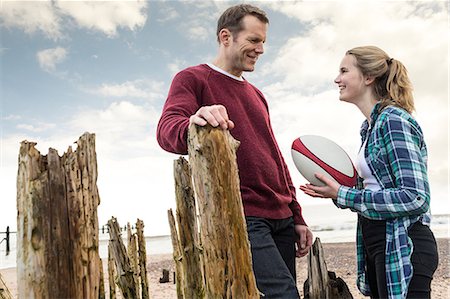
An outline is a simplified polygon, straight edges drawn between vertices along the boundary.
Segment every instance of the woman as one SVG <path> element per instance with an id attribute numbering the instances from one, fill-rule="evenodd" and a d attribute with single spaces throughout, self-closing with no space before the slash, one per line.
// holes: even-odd
<path id="1" fill-rule="evenodd" d="M 336 206 L 349 209 L 358 214 L 357 241 L 358 277 L 357 281 L 358 287 L 363 294 L 375 298 L 430 298 L 432 276 L 438 265 L 438 257 L 435 239 L 429 227 L 430 221 L 430 195 L 427 174 L 427 151 L 420 126 L 410 114 L 414 109 L 411 84 L 404 66 L 401 62 L 388 56 L 383 50 L 373 46 L 365 46 L 348 50 L 341 63 L 339 74 L 335 80 L 339 87 L 341 100 L 356 105 L 366 118 L 361 129 L 362 145 L 355 164 L 359 175 L 357 188 L 345 187 L 317 173 L 316 177 L 325 183 L 324 188 L 308 184 L 299 188 L 307 194 L 315 197 L 332 198 Z"/>

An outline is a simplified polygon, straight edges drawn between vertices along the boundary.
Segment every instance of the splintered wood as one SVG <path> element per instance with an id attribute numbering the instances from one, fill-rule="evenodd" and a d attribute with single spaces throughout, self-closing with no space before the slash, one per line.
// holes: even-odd
<path id="1" fill-rule="evenodd" d="M 136 233 L 133 233 L 129 223 L 127 224 L 128 240 L 128 252 L 124 244 L 121 236 L 120 227 L 116 218 L 112 217 L 108 222 L 110 238 L 108 246 L 108 267 L 110 291 L 110 298 L 150 299 L 146 263 L 146 248 L 144 234 L 144 224 L 142 220 L 137 219 L 136 228 Z M 121 292 L 116 294 L 117 286 Z"/>
<path id="2" fill-rule="evenodd" d="M 43 156 L 35 147 L 36 143 L 23 141 L 20 148 L 17 184 L 17 269 L 19 298 L 100 298 L 105 295 L 100 293 L 104 288 L 100 287 L 101 282 L 101 262 L 98 250 L 99 243 L 98 236 L 99 232 L 97 210 L 100 200 L 97 188 L 97 162 L 95 150 L 95 134 L 84 133 L 76 143 L 78 148 L 73 152 L 71 146 L 61 158 L 55 149 L 49 149 L 48 156 Z"/>
<path id="3" fill-rule="evenodd" d="M 12 295 L 8 288 L 7 287 L 5 282 L 4 282 L 2 277 L 0 273 L 0 299 L 13 299 Z"/>
<path id="4" fill-rule="evenodd" d="M 252 268 L 250 247 L 246 231 L 246 226 L 241 197 L 236 159 L 236 152 L 239 142 L 234 139 L 227 130 L 223 130 L 209 126 L 203 127 L 191 125 L 189 129 L 188 147 L 190 163 L 192 170 L 193 188 L 191 184 L 191 174 L 188 163 L 181 158 L 176 162 L 174 167 L 177 204 L 178 239 L 182 270 L 184 298 L 260 298 Z M 197 207 L 195 203 L 193 190 L 195 190 Z M 198 222 L 195 213 L 197 208 L 199 217 Z M 191 293 L 193 288 L 197 288 L 195 293 Z M 172 233 L 177 230 L 172 229 Z"/>

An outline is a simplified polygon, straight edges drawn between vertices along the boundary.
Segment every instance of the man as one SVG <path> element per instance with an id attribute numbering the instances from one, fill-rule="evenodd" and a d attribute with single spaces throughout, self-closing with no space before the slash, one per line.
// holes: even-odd
<path id="1" fill-rule="evenodd" d="M 253 71 L 258 58 L 264 51 L 264 45 L 269 21 L 264 11 L 250 5 L 242 4 L 228 8 L 218 20 L 217 37 L 219 44 L 219 51 L 212 64 L 203 64 L 187 68 L 176 75 L 172 83 L 157 130 L 157 136 L 160 146 L 167 151 L 180 154 L 187 154 L 187 143 L 188 125 L 193 124 L 203 126 L 207 124 L 229 130 L 232 136 L 240 142 L 237 155 L 242 197 L 252 255 L 253 268 L 258 288 L 268 298 L 299 298 L 296 286 L 295 256 L 301 257 L 307 254 L 312 242 L 312 235 L 302 216 L 300 206 L 296 200 L 295 189 L 271 128 L 267 103 L 262 93 L 241 76 L 244 71 Z"/>

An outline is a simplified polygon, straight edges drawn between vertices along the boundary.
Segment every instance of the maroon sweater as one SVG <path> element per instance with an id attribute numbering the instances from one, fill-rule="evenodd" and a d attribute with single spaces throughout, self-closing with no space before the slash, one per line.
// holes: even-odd
<path id="1" fill-rule="evenodd" d="M 262 93 L 247 81 L 238 81 L 214 70 L 205 64 L 184 69 L 173 79 L 157 130 L 157 138 L 160 145 L 166 151 L 179 154 L 187 154 L 187 139 L 189 119 L 201 106 L 220 104 L 226 107 L 229 117 L 235 124 L 235 128 L 230 131 L 231 135 L 240 142 L 237 152 L 237 161 L 239 172 L 241 192 L 245 215 L 274 219 L 281 219 L 293 216 L 295 224 L 305 224 L 301 212 L 300 206 L 296 200 L 295 189 L 292 183 L 289 172 L 275 139 L 270 122 L 267 103 Z"/>

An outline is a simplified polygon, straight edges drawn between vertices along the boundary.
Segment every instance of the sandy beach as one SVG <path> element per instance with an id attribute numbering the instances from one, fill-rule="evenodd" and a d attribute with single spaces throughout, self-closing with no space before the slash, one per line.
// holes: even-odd
<path id="1" fill-rule="evenodd" d="M 323 247 L 327 264 L 328 270 L 334 272 L 346 282 L 354 298 L 367 298 L 360 294 L 355 285 L 356 274 L 355 243 L 324 243 Z M 148 264 L 150 291 L 151 298 L 156 299 L 161 299 L 176 298 L 176 288 L 173 279 L 174 263 L 171 254 L 163 254 L 159 255 L 148 255 Z M 432 299 L 445 299 L 450 298 L 450 278 L 449 255 L 449 239 L 438 239 L 439 256 L 440 262 L 432 283 Z M 7 269 L 1 269 L 0 272 L 6 284 L 15 298 L 17 298 L 16 268 L 9 268 Z M 297 281 L 299 290 L 303 299 L 303 284 L 307 277 L 307 265 L 306 258 L 297 259 Z M 168 269 L 171 271 L 170 282 L 166 283 L 159 283 L 159 278 L 162 277 L 162 269 Z M 105 290 L 109 291 L 107 284 L 107 277 L 105 277 Z M 107 270 L 105 262 L 104 265 L 104 272 L 107 276 Z M 109 298 L 109 293 L 106 297 Z"/>

